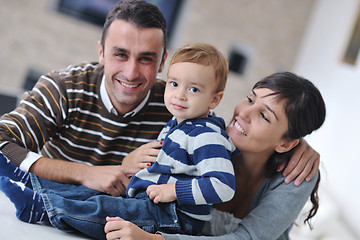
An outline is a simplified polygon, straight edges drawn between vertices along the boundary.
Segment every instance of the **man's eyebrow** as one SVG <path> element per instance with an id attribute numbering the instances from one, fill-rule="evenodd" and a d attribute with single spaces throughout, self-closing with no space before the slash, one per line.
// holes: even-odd
<path id="1" fill-rule="evenodd" d="M 115 52 L 120 52 L 129 53 L 131 52 L 126 49 L 119 47 L 114 47 L 111 49 Z"/>
<path id="2" fill-rule="evenodd" d="M 158 56 L 156 52 L 141 52 L 140 55 L 143 56 L 150 56 L 157 57 Z"/>
<path id="3" fill-rule="evenodd" d="M 124 48 L 118 47 L 113 47 L 113 51 L 116 52 L 121 52 L 125 53 L 130 54 L 130 51 Z M 152 52 L 150 51 L 148 52 L 141 52 L 140 55 L 143 56 L 152 56 L 157 57 L 157 53 L 156 52 Z"/>
<path id="4" fill-rule="evenodd" d="M 272 112 L 275 117 L 277 121 L 279 120 L 275 112 L 275 111 L 272 110 L 269 106 L 265 104 L 265 108 L 267 109 L 271 112 Z M 253 88 L 252 92 L 256 98 L 256 96 L 257 96 Z"/>

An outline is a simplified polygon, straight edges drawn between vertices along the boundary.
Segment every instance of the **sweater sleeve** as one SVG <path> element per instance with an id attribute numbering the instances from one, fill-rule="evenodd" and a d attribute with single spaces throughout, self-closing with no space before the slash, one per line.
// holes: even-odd
<path id="1" fill-rule="evenodd" d="M 191 155 L 197 172 L 199 173 L 198 177 L 185 180 L 180 180 L 176 182 L 176 190 L 177 200 L 179 204 L 189 204 L 193 205 L 212 204 L 229 201 L 234 196 L 235 188 L 235 180 L 233 167 L 231 159 L 231 153 L 234 149 L 233 144 L 223 135 L 213 131 L 208 131 L 198 135 L 195 138 L 189 137 L 188 147 L 189 155 Z"/>
<path id="2" fill-rule="evenodd" d="M 220 236 L 194 236 L 163 234 L 164 240 L 183 240 L 187 239 L 200 240 L 256 240 L 276 240 L 288 239 L 288 231 L 304 206 L 310 195 L 315 185 L 318 178 L 318 174 L 310 182 L 303 182 L 298 188 L 291 183 L 289 184 L 284 184 L 284 178 L 279 174 L 271 179 L 269 183 L 261 188 L 258 192 L 253 201 L 252 208 L 250 212 L 242 221 L 234 232 Z"/>
<path id="3" fill-rule="evenodd" d="M 33 89 L 33 90 L 25 93 L 18 107 L 13 111 L 7 114 L 3 115 L 0 121 L 0 149 L 7 158 L 18 166 L 20 166 L 22 162 L 26 157 L 29 150 L 38 154 L 47 140 L 48 140 L 58 131 L 60 123 L 65 119 L 64 106 L 66 106 L 66 101 L 64 98 L 65 89 L 59 86 L 51 75 L 43 75 L 39 80 Z"/>

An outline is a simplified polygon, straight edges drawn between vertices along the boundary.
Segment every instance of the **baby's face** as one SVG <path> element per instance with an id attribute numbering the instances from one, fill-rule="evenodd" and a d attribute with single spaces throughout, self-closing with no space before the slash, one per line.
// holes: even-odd
<path id="1" fill-rule="evenodd" d="M 222 96 L 222 92 L 216 92 L 217 83 L 213 66 L 208 65 L 204 65 L 188 62 L 181 62 L 170 65 L 168 73 L 167 85 L 166 86 L 164 98 L 167 109 L 177 118 L 178 123 L 184 120 L 189 119 L 207 117 L 210 109 L 212 109 L 216 107 L 220 101 Z"/>

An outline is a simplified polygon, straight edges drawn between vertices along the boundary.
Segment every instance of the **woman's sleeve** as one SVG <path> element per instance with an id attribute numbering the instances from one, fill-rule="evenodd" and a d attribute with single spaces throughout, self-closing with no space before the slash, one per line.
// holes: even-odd
<path id="1" fill-rule="evenodd" d="M 292 183 L 286 184 L 280 173 L 277 176 L 270 180 L 269 184 L 266 188 L 260 189 L 260 193 L 258 192 L 253 202 L 256 205 L 242 221 L 234 232 L 229 234 L 214 237 L 200 236 L 171 235 L 167 234 L 163 234 L 165 240 L 181 240 L 185 239 L 208 240 L 231 240 L 235 239 L 248 240 L 264 240 L 279 239 L 284 234 L 297 218 L 301 210 L 304 206 L 310 195 L 314 187 L 318 177 L 318 175 L 308 182 L 303 182 L 298 188 Z"/>

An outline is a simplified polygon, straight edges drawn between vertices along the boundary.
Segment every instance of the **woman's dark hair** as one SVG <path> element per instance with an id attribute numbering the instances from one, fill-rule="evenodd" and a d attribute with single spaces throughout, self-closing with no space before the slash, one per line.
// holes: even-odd
<path id="1" fill-rule="evenodd" d="M 275 96 L 278 101 L 285 100 L 285 112 L 288 119 L 288 131 L 284 134 L 283 138 L 292 140 L 295 139 L 299 139 L 311 133 L 321 127 L 325 119 L 326 113 L 326 109 L 324 101 L 321 94 L 317 88 L 308 80 L 293 73 L 287 72 L 281 72 L 270 75 L 261 80 L 254 85 L 253 89 L 265 88 L 274 91 L 268 96 Z M 280 166 L 289 161 L 295 149 L 293 149 L 286 153 L 274 153 L 269 159 L 266 166 L 267 176 L 273 175 Z M 308 223 L 310 227 L 309 220 L 316 214 L 319 205 L 317 192 L 320 180 L 320 173 L 319 171 L 318 179 L 310 198 L 313 206 L 304 222 Z"/>
<path id="2" fill-rule="evenodd" d="M 140 28 L 158 28 L 162 30 L 164 37 L 163 43 L 164 49 L 162 60 L 163 61 L 166 52 L 167 36 L 167 26 L 166 21 L 163 15 L 160 11 L 157 6 L 153 5 L 144 1 L 134 0 L 125 0 L 117 3 L 112 10 L 108 13 L 103 29 L 101 40 L 102 47 L 104 50 L 105 40 L 109 27 L 114 20 L 122 20 L 133 23 Z"/>

